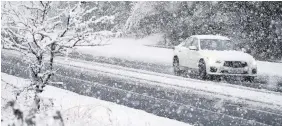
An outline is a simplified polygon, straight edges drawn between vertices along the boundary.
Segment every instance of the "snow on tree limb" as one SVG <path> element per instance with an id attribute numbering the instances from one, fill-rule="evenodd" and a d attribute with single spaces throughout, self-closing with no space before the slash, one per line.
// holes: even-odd
<path id="1" fill-rule="evenodd" d="M 95 4 L 93 8 L 82 2 L 61 2 L 51 1 L 15 2 L 9 2 L 3 1 L 1 8 L 1 18 L 2 22 L 1 33 L 2 48 L 15 50 L 23 54 L 22 56 L 24 61 L 28 64 L 30 78 L 31 82 L 29 86 L 19 91 L 18 94 L 24 90 L 31 90 L 34 94 L 34 108 L 32 109 L 31 116 L 26 118 L 31 122 L 33 121 L 34 115 L 39 109 L 41 105 L 42 98 L 40 98 L 40 94 L 44 89 L 44 87 L 48 84 L 64 85 L 62 82 L 54 82 L 50 81 L 52 77 L 57 71 L 54 67 L 55 57 L 61 54 L 66 54 L 68 50 L 82 43 L 91 43 L 92 45 L 100 45 L 102 39 L 108 39 L 116 34 L 109 30 L 111 29 L 95 28 L 100 26 L 96 24 L 102 24 L 104 25 L 108 23 L 112 25 L 115 17 L 110 15 L 106 16 L 100 15 L 94 12 L 100 7 Z M 95 41 L 96 39 L 100 41 Z"/>
<path id="2" fill-rule="evenodd" d="M 71 48 L 82 42 L 91 42 L 93 38 L 98 38 L 94 36 L 98 36 L 99 39 L 111 37 L 113 33 L 111 31 L 105 32 L 95 31 L 95 24 L 100 22 L 103 23 L 113 23 L 114 16 L 106 16 L 98 17 L 92 13 L 99 8 L 95 7 L 87 9 L 82 2 L 61 2 L 60 4 L 67 6 L 63 10 L 56 6 L 55 2 L 45 2 L 39 1 L 37 2 L 4 2 L 5 7 L 2 7 L 2 37 L 1 35 L 2 41 L 6 48 L 12 49 L 20 52 L 24 54 L 28 60 L 30 69 L 31 79 L 37 86 L 38 91 L 42 90 L 44 86 L 48 83 L 51 77 L 56 72 L 53 68 L 54 58 L 58 53 L 64 53 L 67 48 Z M 85 18 L 85 16 L 90 16 L 90 18 Z M 107 34 L 100 34 L 105 33 Z"/>

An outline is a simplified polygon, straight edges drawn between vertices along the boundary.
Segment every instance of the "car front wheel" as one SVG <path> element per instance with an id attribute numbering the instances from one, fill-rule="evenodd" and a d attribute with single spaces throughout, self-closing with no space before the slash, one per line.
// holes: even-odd
<path id="1" fill-rule="evenodd" d="M 251 76 L 247 77 L 246 78 L 245 76 L 244 81 L 250 82 L 254 82 L 255 77 Z"/>
<path id="2" fill-rule="evenodd" d="M 179 66 L 179 62 L 178 58 L 174 58 L 173 61 L 173 67 L 174 73 L 176 76 L 180 76 L 181 74 L 180 67 Z"/>
<path id="3" fill-rule="evenodd" d="M 207 79 L 206 65 L 205 62 L 206 61 L 200 60 L 198 67 L 199 67 L 199 75 L 200 79 L 204 79 L 203 80 Z"/>

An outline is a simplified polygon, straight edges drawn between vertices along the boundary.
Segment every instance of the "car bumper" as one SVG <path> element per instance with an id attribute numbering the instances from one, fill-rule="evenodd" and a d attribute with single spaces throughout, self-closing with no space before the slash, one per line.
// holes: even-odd
<path id="1" fill-rule="evenodd" d="M 257 76 L 257 69 L 256 67 L 252 67 L 236 68 L 227 67 L 219 66 L 209 66 L 207 69 L 207 74 L 212 75 L 216 75 L 233 76 L 253 76 L 253 77 Z"/>
<path id="2" fill-rule="evenodd" d="M 250 76 L 256 77 L 258 75 L 254 74 L 235 74 L 221 73 L 213 73 L 209 72 L 208 74 L 210 75 L 214 75 L 227 76 L 243 76 L 241 77 Z"/>

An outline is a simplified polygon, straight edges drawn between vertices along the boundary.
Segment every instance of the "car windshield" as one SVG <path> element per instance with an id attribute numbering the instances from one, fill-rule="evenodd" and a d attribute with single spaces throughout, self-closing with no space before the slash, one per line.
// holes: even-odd
<path id="1" fill-rule="evenodd" d="M 200 42 L 200 46 L 202 50 L 221 50 L 219 51 L 228 50 L 235 50 L 235 45 L 232 41 L 228 40 L 212 39 L 201 39 Z"/>

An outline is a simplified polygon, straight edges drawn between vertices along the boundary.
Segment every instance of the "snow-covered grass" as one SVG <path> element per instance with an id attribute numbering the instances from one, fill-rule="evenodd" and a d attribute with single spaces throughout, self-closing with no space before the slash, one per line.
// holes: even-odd
<path id="1" fill-rule="evenodd" d="M 132 61 L 141 61 L 150 63 L 167 64 L 171 64 L 172 56 L 172 50 L 163 48 L 159 48 L 144 46 L 145 45 L 152 45 L 156 44 L 156 41 L 153 41 L 154 36 L 153 36 L 151 37 L 150 37 L 138 40 L 132 39 L 126 39 L 122 38 L 114 39 L 108 42 L 110 45 L 101 46 L 89 47 L 76 47 L 76 51 L 80 53 L 93 55 L 94 56 L 113 57 L 122 59 L 126 59 Z"/>
<path id="2" fill-rule="evenodd" d="M 40 96 L 46 99 L 51 99 L 55 105 L 51 109 L 56 109 L 61 111 L 66 126 L 75 126 L 85 125 L 111 126 L 173 126 L 171 125 L 179 126 L 190 125 L 178 121 L 156 116 L 152 114 L 147 113 L 143 111 L 130 108 L 113 103 L 104 101 L 89 97 L 84 96 L 65 90 L 51 86 L 46 86 L 44 91 Z M 17 87 L 20 87 L 30 82 L 24 79 L 3 73 L 1 73 L 2 79 L 1 97 L 2 107 L 1 111 L 3 120 L 8 119 L 10 114 L 6 111 L 2 109 L 6 102 L 13 99 L 14 92 L 13 87 L 6 84 L 5 82 L 12 84 Z M 21 102 L 19 104 L 23 105 L 27 103 Z M 1 125 L 4 125 L 3 121 Z"/>
<path id="3" fill-rule="evenodd" d="M 77 47 L 76 50 L 78 53 L 87 54 L 95 56 L 112 57 L 129 60 L 130 61 L 137 61 L 151 63 L 152 63 L 171 66 L 172 64 L 173 51 L 172 49 L 162 48 L 143 46 L 146 45 L 156 45 L 160 38 L 157 36 L 161 36 L 161 34 L 158 34 L 151 36 L 141 39 L 136 40 L 134 39 L 123 39 L 125 38 L 114 39 L 110 41 L 111 45 L 92 47 Z M 257 62 L 258 66 L 258 74 L 264 76 L 266 75 L 271 76 L 278 76 L 282 77 L 282 63 L 275 63 L 263 61 L 259 61 Z"/>
<path id="4" fill-rule="evenodd" d="M 263 75 L 267 75 L 278 76 L 282 77 L 282 63 L 267 62 L 265 61 L 259 61 L 257 62 L 258 68 L 258 73 Z"/>
<path id="5" fill-rule="evenodd" d="M 163 39 L 164 38 L 160 37 L 164 35 L 160 33 L 158 34 L 154 34 L 141 39 L 125 38 L 116 38 L 109 40 L 111 41 L 105 40 L 105 42 L 106 42 L 113 45 L 118 46 L 132 46 L 149 45 L 156 45 L 161 41 L 163 41 Z"/>

